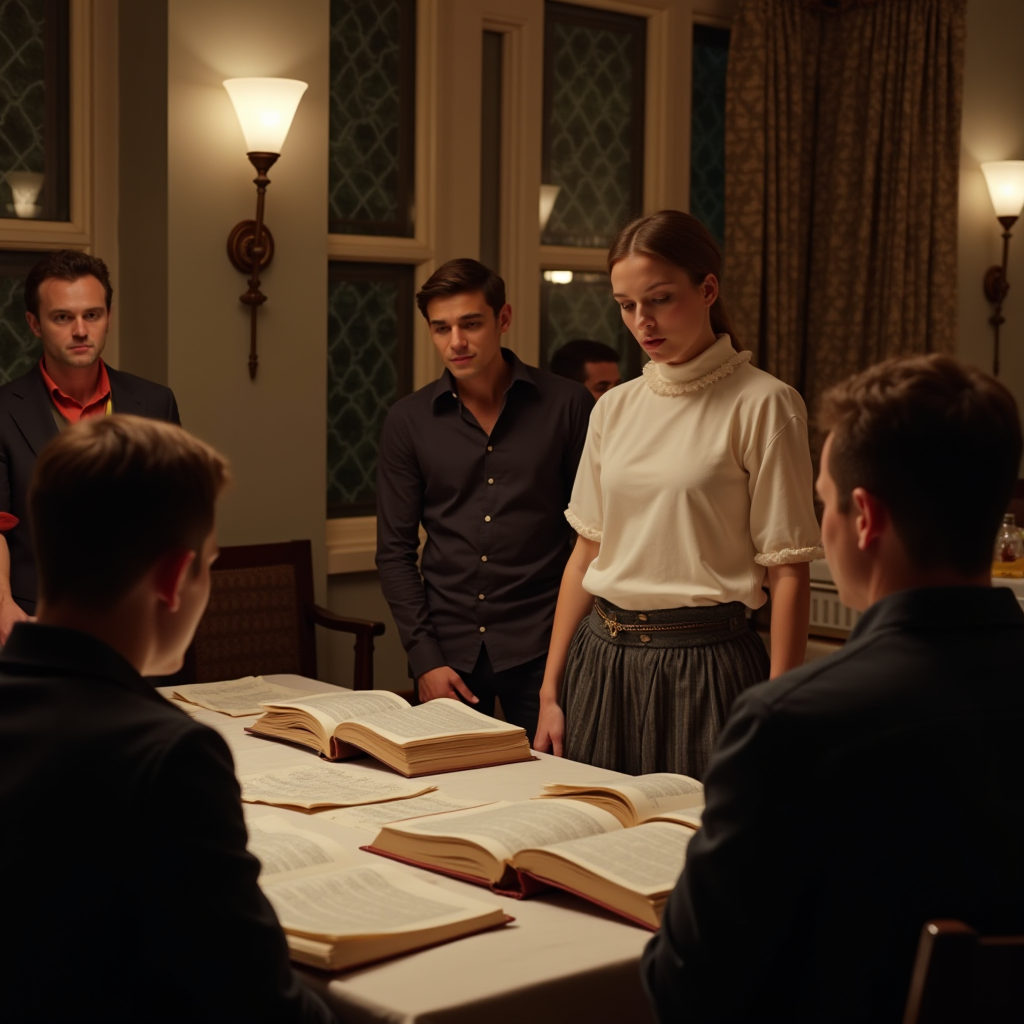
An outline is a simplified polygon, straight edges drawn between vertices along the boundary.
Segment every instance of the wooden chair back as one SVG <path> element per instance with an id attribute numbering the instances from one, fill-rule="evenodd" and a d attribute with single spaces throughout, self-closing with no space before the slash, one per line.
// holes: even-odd
<path id="1" fill-rule="evenodd" d="M 314 606 L 311 541 L 303 541 L 221 548 L 219 559 L 212 566 L 210 600 L 185 660 L 185 675 L 198 683 L 256 675 L 290 673 L 317 678 L 315 626 L 306 609 Z"/>
<path id="2" fill-rule="evenodd" d="M 1024 1019 L 1024 935 L 982 937 L 961 921 L 938 920 L 927 922 L 922 931 L 903 1024 L 1020 1024 Z"/>

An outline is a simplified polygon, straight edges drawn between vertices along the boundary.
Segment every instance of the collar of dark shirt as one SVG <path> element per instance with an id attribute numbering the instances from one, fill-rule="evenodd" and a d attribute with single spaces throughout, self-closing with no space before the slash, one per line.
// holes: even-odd
<path id="1" fill-rule="evenodd" d="M 502 347 L 501 352 L 502 357 L 512 370 L 512 374 L 509 385 L 505 393 L 506 395 L 519 380 L 535 388 L 539 385 L 531 372 L 533 368 L 524 363 L 509 349 Z M 440 378 L 436 381 L 432 393 L 431 398 L 436 410 L 436 404 L 439 399 L 445 396 L 458 399 L 457 383 L 450 371 L 446 368 Z"/>

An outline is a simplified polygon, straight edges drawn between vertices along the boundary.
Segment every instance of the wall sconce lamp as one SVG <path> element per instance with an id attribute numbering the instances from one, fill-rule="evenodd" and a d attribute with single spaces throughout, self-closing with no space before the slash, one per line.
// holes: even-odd
<path id="1" fill-rule="evenodd" d="M 273 237 L 264 223 L 264 203 L 266 187 L 269 183 L 267 172 L 279 157 L 299 102 L 307 87 L 307 83 L 289 79 L 267 78 L 237 78 L 222 82 L 234 106 L 245 140 L 248 158 L 258 174 L 254 182 L 257 188 L 256 219 L 240 221 L 232 230 L 226 243 L 229 260 L 241 273 L 249 275 L 248 290 L 240 296 L 240 301 L 250 307 L 251 323 L 249 374 L 251 379 L 255 379 L 257 367 L 257 309 L 268 298 L 260 291 L 260 270 L 270 265 L 274 252 Z"/>
<path id="2" fill-rule="evenodd" d="M 541 184 L 540 189 L 539 212 L 539 223 L 541 235 L 544 232 L 552 213 L 554 205 L 561 190 L 560 186 L 548 184 Z"/>
<path id="3" fill-rule="evenodd" d="M 44 182 L 44 174 L 39 172 L 15 172 L 7 172 L 6 179 L 11 189 L 13 200 L 13 210 L 18 218 L 30 219 L 39 217 L 42 211 L 42 207 L 36 203 Z"/>
<path id="4" fill-rule="evenodd" d="M 986 272 L 984 279 L 984 291 L 986 298 L 997 307 L 989 321 L 993 325 L 995 337 L 994 343 L 993 374 L 999 375 L 999 328 L 1006 321 L 1002 314 L 1002 305 L 1010 288 L 1007 279 L 1008 250 L 1012 227 L 1018 218 L 1024 206 L 1024 161 L 996 161 L 981 164 L 997 219 L 1003 228 L 1003 246 L 1002 265 L 992 265 Z"/>

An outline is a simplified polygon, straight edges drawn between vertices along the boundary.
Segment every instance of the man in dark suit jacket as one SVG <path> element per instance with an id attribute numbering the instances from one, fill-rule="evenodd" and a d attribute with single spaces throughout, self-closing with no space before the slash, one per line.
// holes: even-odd
<path id="1" fill-rule="evenodd" d="M 920 929 L 930 918 L 960 918 L 981 932 L 1024 931 L 1024 616 L 1011 590 L 991 587 L 990 563 L 997 524 L 1010 499 L 1021 456 L 1021 427 L 1014 399 L 995 379 L 941 355 L 895 360 L 872 368 L 826 395 L 821 420 L 827 432 L 817 489 L 824 507 L 821 536 L 842 601 L 865 612 L 842 651 L 748 690 L 735 704 L 707 774 L 704 824 L 688 848 L 686 866 L 642 962 L 643 979 L 661 1021 L 901 1021 Z"/>
<path id="2" fill-rule="evenodd" d="M 228 472 L 221 456 L 176 426 L 117 414 L 75 425 L 48 446 L 38 461 L 28 503 L 37 547 L 40 593 L 37 622 L 16 624 L 0 656 L 0 877 L 5 880 L 0 910 L 0 1019 L 7 1021 L 332 1021 L 330 1011 L 294 976 L 275 914 L 257 886 L 258 861 L 246 851 L 246 833 L 230 751 L 222 738 L 165 701 L 142 676 L 176 672 L 210 595 L 210 564 L 217 555 L 213 507 Z"/>
<path id="3" fill-rule="evenodd" d="M 106 366 L 101 357 L 109 328 L 112 291 L 107 268 L 101 259 L 71 249 L 48 254 L 31 269 L 25 284 L 26 317 L 31 330 L 42 340 L 43 352 L 39 365 L 0 389 L 0 514 L 0 572 L 0 644 L 5 643 L 13 624 L 33 614 L 36 602 L 36 576 L 25 504 L 31 472 L 44 446 L 71 422 L 115 412 L 180 423 L 177 406 L 171 389 Z"/>

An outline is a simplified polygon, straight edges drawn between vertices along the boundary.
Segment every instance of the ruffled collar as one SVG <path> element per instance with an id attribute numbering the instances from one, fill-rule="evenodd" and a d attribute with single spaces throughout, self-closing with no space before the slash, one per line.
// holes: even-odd
<path id="1" fill-rule="evenodd" d="M 710 347 L 693 359 L 679 365 L 658 364 L 650 360 L 643 368 L 644 382 L 651 391 L 662 396 L 674 396 L 698 391 L 733 373 L 737 367 L 749 361 L 751 357 L 750 351 L 734 352 L 729 334 L 721 334 Z"/>

